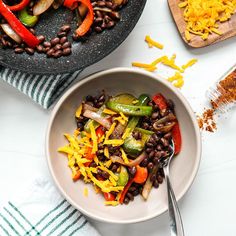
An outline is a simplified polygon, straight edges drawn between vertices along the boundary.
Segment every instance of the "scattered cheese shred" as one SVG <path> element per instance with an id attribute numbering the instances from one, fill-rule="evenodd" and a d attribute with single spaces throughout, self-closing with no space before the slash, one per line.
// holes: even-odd
<path id="1" fill-rule="evenodd" d="M 182 70 L 183 68 L 184 70 L 188 68 L 189 67 L 190 67 L 195 64 L 198 60 L 196 59 L 191 59 L 191 60 L 186 63 L 186 64 L 182 66 Z"/>
<path id="2" fill-rule="evenodd" d="M 103 111 L 103 113 L 111 115 L 113 115 L 117 114 L 117 113 L 109 109 L 105 108 Z"/>
<path id="3" fill-rule="evenodd" d="M 151 38 L 148 34 L 145 38 L 145 40 L 148 44 L 150 46 L 148 47 L 153 46 L 159 49 L 163 49 L 165 47 L 163 45 L 157 42 L 152 39 Z"/>
<path id="4" fill-rule="evenodd" d="M 175 72 L 175 74 L 167 79 L 169 82 L 172 82 L 179 79 L 182 79 L 183 77 L 179 72 Z"/>
<path id="5" fill-rule="evenodd" d="M 75 115 L 78 119 L 79 118 L 82 112 L 82 107 L 83 109 L 82 103 L 76 111 Z"/>
<path id="6" fill-rule="evenodd" d="M 191 34 L 199 35 L 203 40 L 206 40 L 210 34 L 215 33 L 221 36 L 222 32 L 217 29 L 219 27 L 218 22 L 224 22 L 230 20 L 231 16 L 235 13 L 236 7 L 236 0 L 181 0 L 178 6 L 184 9 L 183 13 L 184 19 L 187 23 L 185 33 L 185 37 L 187 41 L 191 41 Z"/>
<path id="7" fill-rule="evenodd" d="M 104 204 L 108 206 L 108 205 L 112 206 L 116 206 L 120 204 L 119 203 L 118 201 L 105 201 Z"/>
<path id="8" fill-rule="evenodd" d="M 121 154 L 122 152 L 122 157 L 125 163 L 128 164 L 129 162 L 129 161 L 125 152 L 122 148 L 120 148 Z"/>
<path id="9" fill-rule="evenodd" d="M 135 62 L 133 62 L 132 65 L 134 67 L 144 68 L 147 69 L 154 68 L 154 65 L 150 64 Z"/>
<path id="10" fill-rule="evenodd" d="M 183 79 L 180 79 L 176 80 L 173 84 L 175 87 L 180 88 L 184 85 L 184 80 Z"/>
<path id="11" fill-rule="evenodd" d="M 110 154 L 109 156 L 109 151 L 107 145 L 104 149 L 104 153 L 105 157 L 109 158 Z"/>
<path id="12" fill-rule="evenodd" d="M 126 128 L 122 136 L 123 141 L 124 140 L 129 136 L 131 128 L 130 130 L 130 128 Z"/>
<path id="13" fill-rule="evenodd" d="M 113 132 L 115 128 L 116 124 L 115 121 L 111 126 L 109 130 L 106 132 L 105 141 L 108 140 L 108 139 Z"/>
<path id="14" fill-rule="evenodd" d="M 83 193 L 85 197 L 88 197 L 88 188 L 86 187 L 85 186 L 84 191 Z"/>
<path id="15" fill-rule="evenodd" d="M 106 140 L 105 139 L 104 144 L 115 146 L 121 146 L 124 142 L 124 140 L 113 139 L 111 140 Z"/>
<path id="16" fill-rule="evenodd" d="M 98 149 L 97 137 L 96 134 L 95 129 L 92 122 L 90 122 L 89 127 L 91 133 L 91 137 L 93 142 L 92 154 L 96 153 L 96 152 Z"/>

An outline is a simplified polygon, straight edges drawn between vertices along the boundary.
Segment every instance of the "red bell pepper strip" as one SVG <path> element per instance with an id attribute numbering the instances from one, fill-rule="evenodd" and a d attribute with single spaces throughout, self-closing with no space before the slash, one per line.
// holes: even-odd
<path id="1" fill-rule="evenodd" d="M 85 18 L 81 24 L 76 30 L 75 32 L 77 36 L 84 36 L 89 30 L 93 23 L 94 18 L 94 14 L 92 5 L 90 1 L 91 0 L 65 0 L 63 5 L 68 8 L 72 10 L 73 10 L 76 8 L 77 8 L 79 3 L 83 4 L 88 10 L 87 14 Z"/>
<path id="2" fill-rule="evenodd" d="M 159 93 L 159 94 L 154 95 L 152 99 L 155 103 L 160 109 L 161 110 L 163 110 L 167 108 L 167 105 L 166 100 L 163 95 Z"/>
<path id="3" fill-rule="evenodd" d="M 32 34 L 17 18 L 9 9 L 3 2 L 4 1 L 0 0 L 0 13 L 5 19 L 9 24 L 14 31 L 18 34 L 27 45 L 32 48 L 36 47 L 40 42 L 37 37 Z"/>
<path id="4" fill-rule="evenodd" d="M 140 184 L 144 183 L 147 179 L 148 175 L 148 171 L 146 167 L 140 167 L 138 164 L 136 167 L 136 173 L 133 180 L 134 182 Z"/>
<path id="5" fill-rule="evenodd" d="M 103 195 L 104 193 L 104 197 L 106 201 L 114 201 L 115 200 L 115 196 L 113 194 L 104 192 Z"/>
<path id="6" fill-rule="evenodd" d="M 122 205 L 123 204 L 126 194 L 128 191 L 134 180 L 132 179 L 131 178 L 125 186 L 121 194 L 119 201 Z"/>
<path id="7" fill-rule="evenodd" d="M 180 130 L 179 125 L 177 122 L 172 129 L 172 134 L 173 140 L 175 147 L 175 153 L 173 154 L 177 155 L 180 151 L 182 146 L 182 139 Z"/>
<path id="8" fill-rule="evenodd" d="M 92 155 L 92 148 L 91 147 L 87 147 L 86 150 L 85 156 L 84 157 L 89 160 L 93 160 L 95 156 L 94 152 Z"/>
<path id="9" fill-rule="evenodd" d="M 96 130 L 96 134 L 98 138 L 102 137 L 105 133 L 105 130 L 103 126 L 99 126 Z"/>
<path id="10" fill-rule="evenodd" d="M 25 8 L 30 2 L 30 0 L 22 0 L 21 2 L 17 4 L 12 6 L 8 6 L 7 4 L 7 7 L 12 11 L 19 11 Z"/>

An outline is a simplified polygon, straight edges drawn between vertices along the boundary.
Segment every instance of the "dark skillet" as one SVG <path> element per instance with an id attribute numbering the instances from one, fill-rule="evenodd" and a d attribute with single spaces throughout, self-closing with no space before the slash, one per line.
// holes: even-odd
<path id="1" fill-rule="evenodd" d="M 100 60 L 109 54 L 125 40 L 136 24 L 143 11 L 146 1 L 147 0 L 129 0 L 128 4 L 120 11 L 121 15 L 121 19 L 113 29 L 103 31 L 101 34 L 92 34 L 83 42 L 73 42 L 72 47 L 72 54 L 69 56 L 56 59 L 52 58 L 47 58 L 45 54 L 40 54 L 36 53 L 32 57 L 25 53 L 23 54 L 15 54 L 13 50 L 9 49 L 6 50 L 0 49 L 0 64 L 4 66 L 30 73 L 47 74 L 56 74 L 66 72 L 71 72 L 82 69 Z M 63 24 L 71 24 L 74 29 L 75 27 L 75 18 L 72 12 L 64 8 L 56 10 L 50 10 L 41 16 L 40 20 L 37 26 L 35 27 L 37 35 L 44 34 L 48 40 L 54 37 Z"/>

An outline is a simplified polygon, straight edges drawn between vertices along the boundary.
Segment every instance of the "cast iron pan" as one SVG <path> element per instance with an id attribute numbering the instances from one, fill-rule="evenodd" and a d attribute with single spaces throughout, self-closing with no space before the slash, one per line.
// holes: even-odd
<path id="1" fill-rule="evenodd" d="M 0 49 L 0 64 L 4 66 L 30 73 L 45 74 L 55 74 L 69 72 L 82 69 L 100 60 L 110 53 L 124 41 L 136 24 L 143 11 L 146 1 L 147 0 L 129 0 L 128 4 L 120 11 L 121 15 L 121 19 L 113 29 L 103 31 L 101 34 L 92 34 L 83 42 L 73 42 L 72 47 L 72 54 L 69 56 L 56 59 L 52 58 L 47 58 L 45 54 L 41 54 L 35 53 L 32 57 L 25 53 L 23 54 L 15 54 L 13 50 L 8 49 L 6 50 Z M 37 35 L 44 34 L 48 40 L 55 37 L 61 26 L 65 24 L 71 24 L 74 29 L 75 27 L 75 18 L 72 12 L 64 8 L 56 10 L 50 10 L 41 16 L 40 21 L 35 28 Z"/>

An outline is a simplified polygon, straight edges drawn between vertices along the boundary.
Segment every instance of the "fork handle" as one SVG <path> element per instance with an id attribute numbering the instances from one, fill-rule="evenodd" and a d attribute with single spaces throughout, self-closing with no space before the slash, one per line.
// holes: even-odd
<path id="1" fill-rule="evenodd" d="M 171 184 L 168 171 L 164 168 L 166 178 L 167 186 L 168 204 L 169 212 L 170 224 L 171 232 L 171 236 L 184 236 L 184 232 L 183 225 L 180 213 L 176 199 Z"/>

